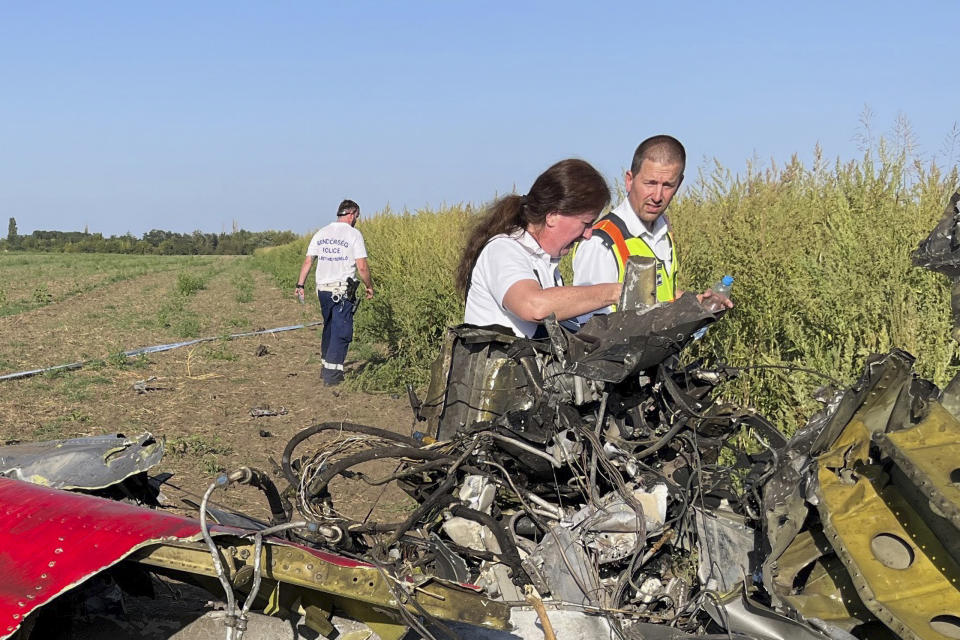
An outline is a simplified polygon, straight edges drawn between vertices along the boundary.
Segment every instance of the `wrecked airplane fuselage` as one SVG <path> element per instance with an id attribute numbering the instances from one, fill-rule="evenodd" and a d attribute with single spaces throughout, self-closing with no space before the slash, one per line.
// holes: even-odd
<path id="1" fill-rule="evenodd" d="M 364 533 L 380 532 L 366 553 L 430 566 L 430 572 L 479 584 L 491 598 L 521 602 L 530 586 L 550 609 L 582 611 L 605 617 L 615 631 L 627 632 L 641 623 L 646 637 L 660 637 L 646 625 L 669 625 L 692 634 L 732 632 L 746 638 L 831 638 L 874 637 L 951 638 L 960 632 L 957 550 L 958 496 L 956 462 L 960 447 L 960 422 L 940 404 L 940 390 L 911 373 L 912 357 L 900 351 L 870 361 L 862 379 L 847 392 L 829 398 L 827 408 L 787 443 L 760 415 L 708 402 L 709 388 L 721 373 L 663 366 L 623 383 L 578 389 L 558 365 L 552 374 L 567 401 L 550 403 L 551 393 L 499 394 L 521 405 L 496 403 L 502 381 L 483 379 L 469 354 L 474 329 L 460 328 L 451 331 L 448 362 L 454 364 L 461 346 L 467 361 L 449 371 L 472 381 L 454 380 L 443 388 L 470 388 L 472 398 L 462 393 L 427 399 L 421 411 L 442 434 L 444 414 L 460 421 L 451 439 L 426 445 L 417 453 L 375 448 L 327 468 L 324 482 L 379 453 L 405 460 L 398 475 L 421 506 L 407 521 L 389 526 L 366 523 Z M 503 357 L 544 358 L 537 370 L 550 371 L 551 348 L 522 346 L 504 337 Z M 484 370 L 516 381 L 531 365 L 494 363 L 486 352 Z M 336 503 L 320 483 L 308 497 L 317 512 L 336 513 Z M 744 432 L 752 433 L 753 447 L 740 446 Z M 482 413 L 486 419 L 471 423 L 463 413 Z M 358 530 L 358 523 L 338 521 L 346 531 Z"/>

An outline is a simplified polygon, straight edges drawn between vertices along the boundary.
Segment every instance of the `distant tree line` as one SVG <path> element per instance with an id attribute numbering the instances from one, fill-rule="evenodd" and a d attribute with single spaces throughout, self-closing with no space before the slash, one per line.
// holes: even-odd
<path id="1" fill-rule="evenodd" d="M 142 238 L 138 238 L 129 233 L 119 236 L 104 237 L 101 233 L 35 230 L 30 235 L 19 235 L 15 219 L 10 217 L 7 238 L 0 241 L 0 250 L 12 250 L 73 253 L 106 253 L 172 255 L 238 255 L 251 254 L 258 248 L 285 244 L 297 240 L 297 235 L 290 231 L 273 231 L 253 232 L 242 229 L 235 229 L 229 233 L 205 233 L 198 231 L 186 234 L 154 229 L 143 234 Z"/>

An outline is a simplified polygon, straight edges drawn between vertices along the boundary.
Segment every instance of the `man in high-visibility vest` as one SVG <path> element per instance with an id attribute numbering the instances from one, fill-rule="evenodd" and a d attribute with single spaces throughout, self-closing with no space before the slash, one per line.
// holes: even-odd
<path id="1" fill-rule="evenodd" d="M 585 285 L 609 282 L 622 282 L 627 258 L 633 254 L 656 259 L 656 290 L 658 302 L 671 302 L 683 292 L 677 290 L 677 276 L 679 261 L 666 210 L 683 181 L 686 156 L 684 147 L 676 138 L 666 135 L 657 135 L 643 141 L 635 151 L 630 170 L 626 171 L 624 182 L 626 198 L 594 225 L 592 237 L 582 242 L 576 250 L 573 263 L 574 285 Z M 593 313 L 607 313 L 615 309 L 611 306 Z M 592 314 L 580 317 L 583 322 Z M 733 306 L 727 300 L 725 306 Z"/>

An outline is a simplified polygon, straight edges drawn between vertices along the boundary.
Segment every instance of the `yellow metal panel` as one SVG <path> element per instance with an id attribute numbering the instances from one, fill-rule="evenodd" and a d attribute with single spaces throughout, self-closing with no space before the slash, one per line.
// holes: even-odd
<path id="1" fill-rule="evenodd" d="M 911 479 L 917 487 L 955 527 L 960 527 L 960 421 L 937 403 L 931 403 L 929 414 L 922 422 L 912 428 L 885 434 L 881 447 Z"/>
<path id="2" fill-rule="evenodd" d="M 948 555 L 940 543 L 892 485 L 887 485 L 879 494 L 874 486 L 884 487 L 887 478 L 878 467 L 855 465 L 850 478 L 822 464 L 818 470 L 820 502 L 818 506 L 825 531 L 854 582 L 864 604 L 883 622 L 903 637 L 927 640 L 941 640 L 945 637 L 933 630 L 930 624 L 938 616 L 960 613 L 960 592 L 957 587 L 960 568 Z M 909 562 L 907 568 L 891 568 L 879 560 L 876 538 L 902 541 Z M 836 460 L 835 448 L 832 455 L 825 454 L 826 459 Z"/>
<path id="3" fill-rule="evenodd" d="M 791 543 L 777 561 L 777 570 L 774 576 L 776 592 L 795 609 L 804 615 L 829 621 L 848 630 L 854 626 L 873 617 L 862 603 L 844 568 L 820 532 L 816 536 L 810 531 L 802 531 Z M 813 567 L 799 592 L 794 592 L 793 586 L 798 574 L 812 563 Z"/>
<path id="4" fill-rule="evenodd" d="M 434 579 L 414 587 L 402 581 L 397 583 L 397 587 L 404 591 L 404 603 L 399 603 L 382 573 L 372 566 L 343 566 L 327 562 L 298 547 L 278 545 L 266 545 L 262 551 L 262 578 L 384 608 L 396 610 L 403 606 L 413 613 L 418 614 L 417 609 L 406 601 L 412 597 L 431 615 L 441 619 L 459 621 L 495 629 L 506 630 L 510 628 L 509 619 L 510 609 L 508 605 L 490 600 L 476 593 Z M 215 576 L 209 551 L 202 543 L 177 543 L 161 543 L 141 550 L 131 558 L 145 564 L 173 569 L 203 576 Z M 224 553 L 238 562 L 252 563 L 253 544 L 243 541 L 234 545 L 233 550 Z"/>

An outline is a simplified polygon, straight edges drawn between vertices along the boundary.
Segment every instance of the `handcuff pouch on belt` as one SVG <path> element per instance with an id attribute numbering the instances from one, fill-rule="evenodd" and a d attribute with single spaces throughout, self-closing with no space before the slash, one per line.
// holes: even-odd
<path id="1" fill-rule="evenodd" d="M 356 308 L 360 299 L 358 291 L 362 282 L 358 279 L 349 276 L 345 283 L 335 287 L 320 289 L 331 292 L 331 299 L 334 304 L 338 304 L 342 301 L 351 302 Z"/>

